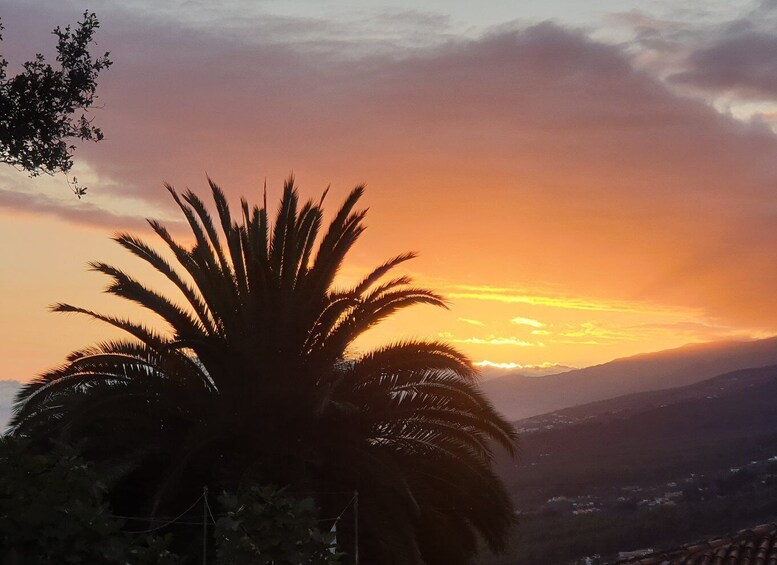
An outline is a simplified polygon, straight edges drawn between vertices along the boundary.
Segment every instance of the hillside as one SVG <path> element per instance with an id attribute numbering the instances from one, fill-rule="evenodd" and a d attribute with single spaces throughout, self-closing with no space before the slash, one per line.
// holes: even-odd
<path id="1" fill-rule="evenodd" d="M 628 399 L 629 408 L 621 412 L 602 414 L 576 423 L 522 435 L 522 462 L 518 468 L 501 468 L 516 496 L 523 497 L 531 490 L 533 496 L 552 496 L 595 487 L 610 487 L 648 480 L 667 480 L 684 473 L 702 473 L 744 464 L 754 459 L 771 457 L 777 454 L 777 366 L 732 372 L 697 384 L 668 391 L 635 395 Z M 528 424 L 524 421 L 516 423 L 519 428 Z"/>
<path id="2" fill-rule="evenodd" d="M 604 364 L 543 377 L 529 377 L 518 375 L 508 375 L 482 383 L 483 389 L 499 410 L 510 419 L 517 420 L 571 407 L 630 394 L 689 385 L 727 372 L 753 367 L 759 367 L 777 364 L 777 337 L 761 340 L 742 342 L 721 342 L 689 345 L 680 348 L 619 359 Z"/>
<path id="3" fill-rule="evenodd" d="M 505 556 L 483 558 L 483 564 L 564 563 L 595 553 L 606 555 L 644 547 L 667 548 L 695 539 L 710 537 L 777 519 L 777 365 L 733 372 L 685 387 L 633 395 L 516 422 L 521 432 L 521 454 L 519 463 L 502 459 L 497 466 L 522 517 Z M 556 532 L 549 541 L 547 531 Z"/>
<path id="4" fill-rule="evenodd" d="M 556 427 L 579 423 L 596 418 L 607 417 L 623 419 L 633 414 L 646 411 L 652 408 L 666 407 L 683 401 L 707 399 L 732 394 L 745 387 L 754 387 L 768 382 L 773 376 L 768 367 L 736 371 L 715 377 L 687 386 L 630 394 L 576 406 L 517 421 L 516 424 L 519 429 L 541 429 L 549 427 Z"/>

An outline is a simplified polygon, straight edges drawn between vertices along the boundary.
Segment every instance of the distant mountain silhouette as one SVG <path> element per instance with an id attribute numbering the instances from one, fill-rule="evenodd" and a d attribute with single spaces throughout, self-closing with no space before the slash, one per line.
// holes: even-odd
<path id="1" fill-rule="evenodd" d="M 515 377 L 519 376 L 533 378 L 559 374 L 563 372 L 571 371 L 578 369 L 575 367 L 560 365 L 555 365 L 551 366 L 530 366 L 513 369 L 508 369 L 497 367 L 477 367 L 482 381 L 491 380 L 507 376 Z"/>
<path id="2" fill-rule="evenodd" d="M 12 407 L 15 396 L 21 385 L 20 382 L 13 380 L 0 380 L 0 434 L 4 431 L 10 419 L 12 411 Z"/>
<path id="3" fill-rule="evenodd" d="M 604 364 L 543 377 L 529 377 L 513 374 L 483 382 L 482 388 L 499 410 L 510 419 L 517 420 L 580 405 L 634 393 L 679 387 L 691 384 L 736 370 L 777 364 L 777 337 L 752 341 L 734 341 L 687 345 L 679 348 L 618 359 Z"/>
<path id="4" fill-rule="evenodd" d="M 599 487 L 616 488 L 620 485 L 675 479 L 690 473 L 706 473 L 746 464 L 753 460 L 764 460 L 777 455 L 777 411 L 774 407 L 777 396 L 777 366 L 736 371 L 681 388 L 633 395 L 518 422 L 517 427 L 526 429 L 541 421 L 567 420 L 574 413 L 588 418 L 572 423 L 522 434 L 522 463 L 504 461 L 501 470 L 517 499 L 554 496 L 568 491 L 578 493 Z M 601 412 L 601 407 L 608 404 L 617 411 L 605 414 Z"/>
<path id="5" fill-rule="evenodd" d="M 777 378 L 777 369 L 773 366 L 745 369 L 728 373 L 686 386 L 631 394 L 564 409 L 537 417 L 546 421 L 552 415 L 556 421 L 577 421 L 605 417 L 623 419 L 638 413 L 658 408 L 664 408 L 688 401 L 707 400 L 729 396 L 754 387 L 759 387 Z M 518 423 L 532 421 L 533 417 Z"/>

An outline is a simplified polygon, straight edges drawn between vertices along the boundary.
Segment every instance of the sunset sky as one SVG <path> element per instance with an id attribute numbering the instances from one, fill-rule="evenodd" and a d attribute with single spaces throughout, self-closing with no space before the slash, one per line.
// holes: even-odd
<path id="1" fill-rule="evenodd" d="M 346 282 L 400 251 L 415 250 L 421 255 L 407 267 L 416 280 L 448 296 L 450 311 L 418 306 L 364 337 L 364 347 L 406 336 L 449 339 L 479 363 L 586 366 L 624 356 L 702 341 L 767 337 L 777 331 L 777 2 L 696 2 L 682 8 L 672 1 L 427 1 L 355 1 L 150 1 L 0 0 L 4 54 L 13 69 L 39 51 L 52 56 L 54 26 L 77 22 L 87 6 L 101 21 L 96 51 L 110 50 L 114 65 L 99 78 L 99 106 L 92 113 L 107 139 L 78 149 L 73 173 L 89 190 L 86 199 L 75 199 L 63 176 L 34 178 L 0 165 L 0 334 L 1 378 L 25 380 L 61 361 L 70 350 L 116 334 L 95 322 L 48 312 L 48 304 L 61 301 L 135 316 L 135 310 L 100 292 L 107 281 L 85 267 L 89 259 L 115 263 L 155 284 L 158 280 L 108 238 L 116 230 L 133 230 L 148 236 L 143 217 L 165 219 L 173 230 L 185 234 L 162 182 L 205 193 L 207 173 L 234 199 L 258 200 L 266 177 L 270 203 L 279 196 L 283 180 L 293 170 L 303 196 L 317 198 L 330 183 L 329 210 L 357 183 L 367 183 L 368 229 L 341 276 Z"/>

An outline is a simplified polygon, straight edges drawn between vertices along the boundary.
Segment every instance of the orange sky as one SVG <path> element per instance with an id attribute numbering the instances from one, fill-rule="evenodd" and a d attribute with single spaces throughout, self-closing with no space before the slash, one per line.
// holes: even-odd
<path id="1" fill-rule="evenodd" d="M 75 201 L 62 177 L 31 179 L 10 169 L 0 171 L 0 270 L 2 378 L 26 379 L 62 360 L 66 352 L 110 335 L 105 327 L 76 317 L 48 314 L 46 306 L 59 301 L 129 313 L 135 310 L 99 293 L 105 281 L 85 268 L 87 260 L 108 261 L 146 275 L 141 266 L 107 239 L 115 229 L 143 229 L 142 216 L 176 220 L 161 181 L 206 192 L 206 172 L 234 198 L 258 199 L 265 176 L 271 198 L 278 196 L 283 178 L 293 169 L 304 196 L 316 197 L 331 183 L 330 209 L 358 182 L 367 182 L 368 228 L 342 275 L 345 280 L 402 251 L 416 250 L 421 256 L 407 267 L 419 282 L 443 292 L 452 300 L 449 312 L 419 306 L 365 337 L 363 347 L 408 335 L 447 338 L 478 361 L 527 365 L 554 364 L 582 366 L 695 341 L 760 337 L 777 333 L 777 221 L 777 137 L 770 127 L 777 90 L 760 77 L 722 68 L 707 52 L 736 44 L 737 56 L 759 56 L 771 37 L 753 26 L 731 38 L 723 26 L 694 27 L 689 23 L 639 19 L 627 44 L 598 38 L 608 27 L 583 31 L 573 22 L 511 23 L 468 34 L 439 31 L 439 41 L 420 46 L 382 45 L 380 50 L 363 38 L 313 42 L 272 36 L 261 42 L 226 27 L 219 33 L 191 33 L 191 22 L 172 27 L 158 15 L 114 7 L 101 14 L 100 48 L 111 49 L 115 63 L 99 86 L 101 109 L 94 114 L 108 138 L 98 145 L 78 148 L 75 175 L 90 188 L 86 200 Z M 8 43 L 20 57 L 48 41 L 46 30 L 78 17 L 52 3 L 45 18 L 14 2 L 4 17 Z M 664 47 L 684 24 L 686 44 Z"/>

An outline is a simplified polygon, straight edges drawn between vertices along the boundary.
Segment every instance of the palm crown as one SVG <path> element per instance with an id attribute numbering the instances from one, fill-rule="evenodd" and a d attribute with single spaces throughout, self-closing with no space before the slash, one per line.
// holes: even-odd
<path id="1" fill-rule="evenodd" d="M 334 289 L 333 281 L 346 255 L 364 230 L 365 211 L 355 209 L 364 189 L 360 186 L 351 192 L 321 237 L 323 199 L 300 204 L 293 179 L 288 179 L 274 223 L 268 220 L 267 204 L 252 207 L 242 199 L 240 218 L 233 218 L 222 190 L 210 180 L 220 232 L 203 201 L 190 190 L 181 195 L 167 186 L 191 228 L 195 244 L 189 248 L 177 242 L 159 222 L 148 222 L 178 262 L 176 268 L 148 244 L 129 234 L 117 234 L 115 241 L 164 275 L 180 290 L 185 306 L 153 290 L 121 270 L 101 262 L 90 266 L 111 278 L 107 291 L 152 310 L 171 326 L 166 334 L 132 321 L 65 304 L 56 304 L 55 311 L 82 313 L 125 330 L 135 339 L 103 343 L 70 354 L 66 364 L 31 381 L 19 394 L 11 432 L 36 438 L 79 441 L 87 454 L 98 459 L 127 461 L 131 468 L 118 503 L 153 511 L 174 506 L 205 482 L 221 488 L 237 488 L 248 481 L 289 485 L 293 492 L 314 492 L 323 514 L 343 506 L 343 493 L 360 492 L 360 547 L 366 563 L 467 563 L 482 537 L 494 550 L 500 548 L 512 519 L 511 505 L 500 481 L 490 469 L 494 441 L 512 451 L 515 432 L 479 392 L 469 359 L 447 344 L 423 340 L 401 341 L 361 355 L 351 351 L 355 338 L 398 310 L 420 303 L 445 306 L 441 295 L 413 286 L 409 277 L 387 278 L 390 271 L 415 255 L 402 254 L 380 265 L 350 289 Z M 338 535 L 348 550 L 349 526 L 341 523 Z"/>

